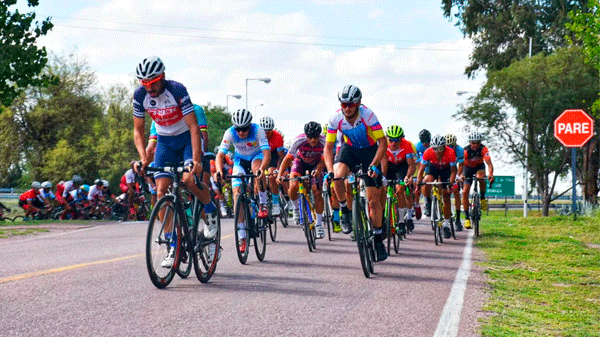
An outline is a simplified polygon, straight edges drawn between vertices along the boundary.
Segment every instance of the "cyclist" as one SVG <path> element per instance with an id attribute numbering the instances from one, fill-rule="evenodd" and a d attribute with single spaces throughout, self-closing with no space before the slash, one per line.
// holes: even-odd
<path id="1" fill-rule="evenodd" d="M 25 212 L 24 216 L 24 220 L 28 220 L 34 213 L 41 211 L 45 204 L 49 202 L 45 199 L 40 200 L 39 196 L 40 196 L 41 183 L 35 180 L 32 184 L 32 189 L 28 190 L 20 195 L 19 200 L 19 206 L 23 208 Z"/>
<path id="2" fill-rule="evenodd" d="M 359 88 L 353 85 L 346 85 L 338 95 L 341 107 L 329 120 L 324 154 L 324 158 L 329 174 L 333 173 L 335 178 L 341 178 L 345 177 L 360 164 L 363 172 L 368 172 L 368 176 L 365 180 L 368 203 L 369 215 L 373 223 L 374 230 L 375 248 L 377 252 L 376 261 L 383 261 L 388 257 L 383 244 L 382 223 L 382 206 L 380 202 L 381 186 L 381 176 L 380 161 L 385 155 L 387 148 L 387 142 L 381 126 L 373 111 L 361 104 L 362 94 Z M 352 231 L 350 210 L 347 203 L 350 199 L 347 195 L 344 180 L 334 180 L 334 186 L 342 211 L 342 231 L 347 234 Z M 334 164 L 333 150 L 339 130 L 344 135 L 344 143 L 336 155 Z"/>
<path id="3" fill-rule="evenodd" d="M 41 185 L 40 194 L 39 198 L 43 201 L 43 199 L 47 199 L 49 203 L 52 200 L 56 200 L 56 195 L 51 191 L 52 185 L 53 184 L 49 181 L 44 181 Z M 48 204 L 50 211 L 52 208 L 52 204 Z"/>
<path id="4" fill-rule="evenodd" d="M 136 214 L 137 211 L 134 206 L 134 197 L 137 191 L 139 193 L 140 186 L 136 182 L 136 172 L 133 170 L 138 161 L 131 161 L 130 167 L 121 178 L 120 183 L 120 188 L 122 192 L 126 194 L 126 200 L 130 207 L 130 214 Z"/>
<path id="5" fill-rule="evenodd" d="M 415 154 L 412 143 L 405 139 L 403 129 L 397 125 L 392 125 L 387 128 L 386 132 L 388 143 L 386 155 L 382 160 L 382 170 L 383 174 L 386 179 L 397 179 L 404 180 L 405 185 L 408 186 L 412 183 L 412 177 L 416 170 L 415 158 Z M 399 213 L 397 212 L 400 225 L 400 235 L 404 235 L 406 231 L 404 218 L 407 213 L 407 209 L 409 205 L 409 200 L 406 194 L 404 186 L 397 184 L 395 193 L 398 200 Z M 385 193 L 381 194 L 381 204 L 385 206 Z M 389 224 L 391 227 L 395 224 Z"/>
<path id="6" fill-rule="evenodd" d="M 421 161 L 417 178 L 418 184 L 424 182 L 431 182 L 435 181 L 448 182 L 449 186 L 441 185 L 440 189 L 443 194 L 443 212 L 444 216 L 443 229 L 445 238 L 450 238 L 451 234 L 450 225 L 451 210 L 450 197 L 450 192 L 449 188 L 455 181 L 457 172 L 456 165 L 456 156 L 454 150 L 447 146 L 445 137 L 441 135 L 436 135 L 431 139 L 430 146 L 424 153 Z M 426 199 L 425 215 L 429 217 L 432 203 L 431 193 L 432 185 L 424 185 L 422 192 Z"/>
<path id="7" fill-rule="evenodd" d="M 316 215 L 316 238 L 320 239 L 324 237 L 325 233 L 322 222 L 324 206 L 324 201 L 320 191 L 322 184 L 322 176 L 325 165 L 323 159 L 323 152 L 325 144 L 325 138 L 322 134 L 322 128 L 319 123 L 312 121 L 304 125 L 304 133 L 297 136 L 288 153 L 281 164 L 277 178 L 278 182 L 282 180 L 284 172 L 292 165 L 291 172 L 292 177 L 302 176 L 308 171 L 312 176 L 310 183 L 313 195 Z M 299 202 L 298 191 L 299 185 L 299 181 L 291 181 L 289 188 L 288 193 L 293 205 L 293 216 L 296 223 L 300 225 Z"/>
<path id="8" fill-rule="evenodd" d="M 274 175 L 274 171 L 280 166 L 285 154 L 283 150 L 284 148 L 284 141 L 283 137 L 279 131 L 274 129 L 274 122 L 271 117 L 265 116 L 260 119 L 259 124 L 264 130 L 269 143 L 271 153 L 271 157 L 268 169 L 268 174 L 272 176 Z M 276 179 L 269 179 L 269 188 L 272 195 L 272 215 L 280 215 L 278 184 Z"/>
<path id="9" fill-rule="evenodd" d="M 260 209 L 258 215 L 261 219 L 268 217 L 267 200 L 267 192 L 264 188 L 265 180 L 264 172 L 270 162 L 270 148 L 264 130 L 257 124 L 252 122 L 252 115 L 248 110 L 240 109 L 232 114 L 231 119 L 233 126 L 225 131 L 215 162 L 216 170 L 214 178 L 217 181 L 224 176 L 224 158 L 229 147 L 233 145 L 235 149 L 234 160 L 233 175 L 244 174 L 254 172 L 257 176 L 254 183 L 255 191 L 259 196 Z M 232 180 L 232 185 L 234 205 L 235 210 L 237 200 L 237 196 L 240 192 L 241 180 L 236 178 Z M 245 222 L 238 224 L 238 235 L 240 239 L 246 238 Z M 243 252 L 248 248 L 245 245 L 246 240 L 242 240 L 242 245 L 239 250 Z"/>
<path id="10" fill-rule="evenodd" d="M 103 184 L 102 189 L 102 193 L 104 197 L 108 200 L 109 199 L 115 203 L 117 203 L 117 199 L 116 198 L 109 188 L 109 184 L 108 180 L 102 180 Z"/>
<path id="11" fill-rule="evenodd" d="M 211 201 L 208 188 L 204 187 L 202 191 L 196 184 L 193 175 L 202 173 L 202 151 L 201 138 L 193 105 L 185 86 L 178 82 L 165 79 L 165 66 L 160 58 L 153 56 L 144 59 L 136 68 L 136 76 L 141 85 L 135 90 L 133 103 L 134 127 L 134 142 L 141 161 L 141 172 L 148 166 L 152 160 L 146 151 L 144 121 L 147 112 L 155 123 L 157 135 L 156 150 L 154 162 L 157 167 L 163 167 L 170 163 L 178 163 L 183 162 L 187 166 L 191 166 L 191 171 L 183 174 L 182 181 L 187 189 L 195 195 L 204 204 L 207 215 L 208 225 L 204 229 L 204 237 L 213 238 L 217 232 L 217 222 L 216 207 Z M 157 198 L 160 199 L 167 191 L 174 177 L 169 173 L 163 172 L 156 172 Z M 174 262 L 175 250 L 171 248 L 161 266 L 169 269 Z M 172 245 L 176 245 L 173 239 Z"/>
<path id="12" fill-rule="evenodd" d="M 81 177 L 78 175 L 73 175 L 71 180 L 61 183 L 57 184 L 56 197 L 57 201 L 64 206 L 65 209 L 59 218 L 64 219 L 67 213 L 72 212 L 72 208 L 70 204 L 73 199 L 70 192 L 74 190 L 78 190 L 81 185 L 82 181 Z"/>
<path id="13" fill-rule="evenodd" d="M 415 146 L 415 150 L 417 155 L 416 158 L 416 163 L 419 164 L 421 163 L 423 154 L 430 146 L 431 134 L 428 130 L 424 129 L 419 132 L 419 142 Z M 421 189 L 417 188 L 415 189 L 414 198 L 415 205 L 414 207 L 416 214 L 417 220 L 421 218 L 421 212 L 420 201 Z"/>
<path id="14" fill-rule="evenodd" d="M 457 145 L 457 137 L 453 134 L 447 134 L 445 137 L 446 141 L 446 145 L 454 150 L 456 155 L 457 163 L 457 176 L 460 177 L 461 167 L 464 161 L 464 150 L 461 146 Z M 462 231 L 462 225 L 460 220 L 461 210 L 461 198 L 460 191 L 461 185 L 458 178 L 452 186 L 452 192 L 454 195 L 456 214 L 456 231 Z"/>
<path id="15" fill-rule="evenodd" d="M 481 143 L 482 135 L 478 132 L 474 131 L 469 134 L 469 145 L 465 146 L 464 151 L 464 165 L 461 166 L 461 178 L 464 182 L 462 201 L 464 207 L 466 220 L 465 223 L 465 227 L 469 229 L 472 228 L 469 216 L 469 195 L 471 184 L 475 175 L 478 178 L 483 178 L 485 174 L 485 164 L 487 164 L 488 172 L 488 180 L 491 185 L 494 181 L 492 161 L 488 149 Z M 487 199 L 485 198 L 486 186 L 485 182 L 481 179 L 479 187 L 481 199 L 481 208 L 483 211 L 487 210 Z"/>
<path id="16" fill-rule="evenodd" d="M 93 182 L 95 183 L 90 188 L 90 190 L 87 196 L 87 199 L 91 201 L 96 201 L 98 200 L 105 201 L 105 199 L 102 193 L 103 182 L 101 179 L 97 179 Z"/>
<path id="17" fill-rule="evenodd" d="M 331 193 L 330 200 L 332 210 L 332 214 L 333 232 L 337 233 L 342 231 L 340 224 L 340 209 L 339 202 L 337 198 L 335 191 L 334 193 Z M 343 142 L 342 139 L 342 135 L 339 131 L 336 137 L 336 144 L 334 148 L 334 157 Z M 327 122 L 323 126 L 323 135 L 326 136 L 327 134 Z M 331 180 L 330 185 L 331 191 L 334 191 L 334 184 Z M 325 169 L 325 175 L 329 172 Z"/>

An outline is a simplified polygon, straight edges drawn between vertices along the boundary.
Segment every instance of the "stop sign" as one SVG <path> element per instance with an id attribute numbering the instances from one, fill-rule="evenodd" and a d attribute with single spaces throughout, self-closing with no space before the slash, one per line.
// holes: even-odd
<path id="1" fill-rule="evenodd" d="M 594 136 L 594 120 L 586 113 L 583 110 L 577 109 L 575 110 L 566 110 L 558 117 L 554 120 L 554 137 L 567 147 L 581 147 Z"/>

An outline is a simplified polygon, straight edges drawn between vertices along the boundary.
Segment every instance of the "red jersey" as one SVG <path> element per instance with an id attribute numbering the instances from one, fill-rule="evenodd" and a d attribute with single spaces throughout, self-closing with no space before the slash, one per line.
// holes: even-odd
<path id="1" fill-rule="evenodd" d="M 422 159 L 422 163 L 426 165 L 431 164 L 435 166 L 439 169 L 447 168 L 452 166 L 456 166 L 456 155 L 454 150 L 450 147 L 446 146 L 441 158 L 438 160 L 437 156 L 433 148 L 428 148 L 424 153 Z"/>
<path id="2" fill-rule="evenodd" d="M 464 165 L 470 168 L 474 168 L 484 163 L 484 160 L 491 159 L 487 147 L 482 144 L 480 144 L 479 148 L 475 150 L 471 148 L 471 144 L 470 144 L 464 148 Z"/>
<path id="3" fill-rule="evenodd" d="M 31 189 L 27 191 L 20 195 L 20 200 L 25 202 L 28 200 L 34 200 L 39 194 L 39 190 L 37 189 Z"/>
<path id="4" fill-rule="evenodd" d="M 282 136 L 278 131 L 274 130 L 271 133 L 271 137 L 267 136 L 269 145 L 272 152 L 273 151 L 278 150 L 278 149 L 283 147 L 284 145 L 284 141 Z"/>
<path id="5" fill-rule="evenodd" d="M 415 157 L 415 152 L 412 143 L 404 138 L 402 138 L 400 142 L 400 147 L 396 150 L 391 150 L 390 147 L 387 148 L 386 155 L 389 163 L 396 165 L 402 163 L 406 163 L 407 159 Z"/>

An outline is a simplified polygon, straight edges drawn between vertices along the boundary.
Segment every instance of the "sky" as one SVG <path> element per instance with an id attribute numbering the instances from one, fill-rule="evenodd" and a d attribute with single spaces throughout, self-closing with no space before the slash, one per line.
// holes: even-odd
<path id="1" fill-rule="evenodd" d="M 136 65 L 145 57 L 157 55 L 165 62 L 167 78 L 183 83 L 187 88 L 193 103 L 228 106 L 230 112 L 247 106 L 257 122 L 264 115 L 271 116 L 288 141 L 303 131 L 304 124 L 313 119 L 324 124 L 339 107 L 337 94 L 346 84 L 355 84 L 363 93 L 363 103 L 374 111 L 384 128 L 392 124 L 401 125 L 408 139 L 417 143 L 419 130 L 427 129 L 433 134 L 456 133 L 460 144 L 467 144 L 465 125 L 451 117 L 485 82 L 485 73 L 480 73 L 472 80 L 464 74 L 472 49 L 472 42 L 463 36 L 455 22 L 443 16 L 440 0 L 387 1 L 361 0 L 214 1 L 202 0 L 158 1 L 136 0 L 91 0 L 87 1 L 43 0 L 35 9 L 38 19 L 50 17 L 55 27 L 38 41 L 50 52 L 60 55 L 76 54 L 83 57 L 105 87 L 120 83 L 130 84 L 134 79 Z M 495 165 L 495 175 L 515 175 L 515 168 L 499 163 Z M 245 80 L 255 78 L 271 78 L 268 84 L 255 80 Z M 226 95 L 243 95 L 239 101 Z M 19 5 L 26 11 L 26 1 L 20 0 Z M 467 91 L 462 95 L 457 95 L 457 91 Z"/>

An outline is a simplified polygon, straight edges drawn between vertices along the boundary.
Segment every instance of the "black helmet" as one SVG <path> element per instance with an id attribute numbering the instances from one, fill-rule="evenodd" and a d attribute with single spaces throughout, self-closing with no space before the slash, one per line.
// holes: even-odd
<path id="1" fill-rule="evenodd" d="M 419 138 L 422 143 L 430 143 L 431 139 L 431 134 L 428 130 L 424 129 L 422 130 L 421 130 L 419 134 Z"/>
<path id="2" fill-rule="evenodd" d="M 320 136 L 322 131 L 322 128 L 320 124 L 314 121 L 312 121 L 304 125 L 304 131 L 305 135 L 309 138 L 316 138 Z"/>

